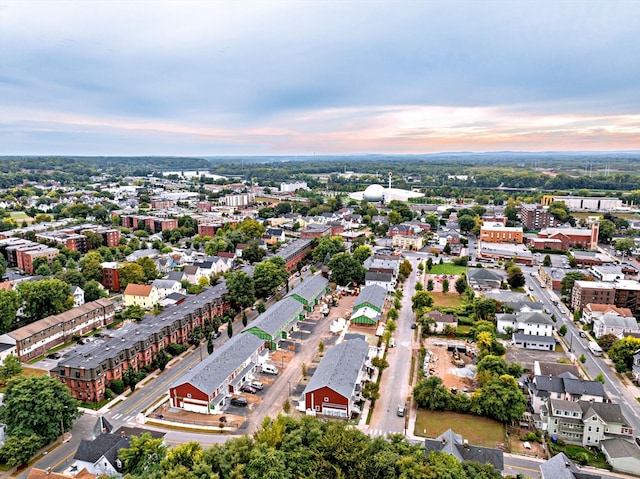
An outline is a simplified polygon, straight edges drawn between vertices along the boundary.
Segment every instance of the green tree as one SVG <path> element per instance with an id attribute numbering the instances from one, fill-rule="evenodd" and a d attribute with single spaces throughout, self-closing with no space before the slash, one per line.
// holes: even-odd
<path id="1" fill-rule="evenodd" d="M 257 296 L 264 297 L 273 294 L 278 286 L 284 284 L 289 278 L 287 271 L 279 266 L 270 259 L 257 264 L 254 269 L 254 276 L 255 292 Z"/>
<path id="2" fill-rule="evenodd" d="M 155 360 L 157 364 L 158 368 L 161 372 L 164 371 L 167 365 L 170 360 L 170 358 L 165 349 L 161 349 L 156 353 L 155 358 Z"/>
<path id="3" fill-rule="evenodd" d="M 145 272 L 143 268 L 140 264 L 134 263 L 127 263 L 120 267 L 118 269 L 121 287 L 124 290 L 128 284 L 143 284 L 145 281 Z"/>
<path id="4" fill-rule="evenodd" d="M 91 251 L 84 256 L 80 262 L 80 271 L 84 277 L 86 281 L 93 280 L 97 281 L 101 281 L 103 272 L 101 264 L 103 260 L 102 256 L 96 251 Z"/>
<path id="5" fill-rule="evenodd" d="M 243 309 L 242 316 L 242 323 L 244 327 L 246 327 L 248 323 L 248 318 L 246 313 Z"/>
<path id="6" fill-rule="evenodd" d="M 229 338 L 231 338 L 233 335 L 233 326 L 232 321 L 230 318 L 227 322 L 227 333 Z"/>
<path id="7" fill-rule="evenodd" d="M 86 302 L 94 301 L 101 298 L 106 298 L 108 295 L 103 286 L 98 282 L 94 280 L 91 280 L 85 283 L 84 290 L 84 296 Z"/>
<path id="8" fill-rule="evenodd" d="M 458 218 L 458 223 L 460 227 L 460 229 L 463 233 L 467 233 L 472 230 L 475 226 L 476 222 L 475 217 L 468 215 L 464 215 Z"/>
<path id="9" fill-rule="evenodd" d="M 472 411 L 495 419 L 501 422 L 506 423 L 520 418 L 526 410 L 526 400 L 522 392 L 518 386 L 516 379 L 508 375 L 503 375 L 498 378 L 488 382 L 472 396 Z"/>
<path id="10" fill-rule="evenodd" d="M 5 384 L 12 378 L 21 374 L 22 370 L 22 365 L 18 357 L 12 354 L 8 354 L 4 359 L 0 368 L 0 381 Z"/>
<path id="11" fill-rule="evenodd" d="M 372 252 L 372 251 L 371 247 L 364 245 L 360 245 L 354 250 L 352 255 L 354 259 L 360 263 L 364 263 L 364 262 L 367 258 L 371 256 Z"/>
<path id="12" fill-rule="evenodd" d="M 430 272 L 433 266 L 433 260 L 430 256 L 427 260 L 426 264 L 427 268 L 427 271 Z"/>
<path id="13" fill-rule="evenodd" d="M 259 314 L 261 314 L 265 312 L 266 310 L 266 306 L 264 302 L 262 301 L 258 301 L 258 302 L 256 305 L 256 309 Z"/>
<path id="14" fill-rule="evenodd" d="M 136 386 L 140 379 L 138 372 L 132 367 L 128 367 L 128 368 L 123 370 L 123 379 L 124 385 L 130 387 L 131 392 L 135 391 Z"/>
<path id="15" fill-rule="evenodd" d="M 437 376 L 429 376 L 428 378 L 420 380 L 413 389 L 413 395 L 418 406 L 431 410 L 448 410 L 451 405 L 451 393 L 444 385 L 442 379 Z"/>
<path id="16" fill-rule="evenodd" d="M 35 435 L 43 439 L 41 445 L 47 444 L 55 440 L 62 433 L 61 429 L 70 430 L 76 418 L 80 416 L 78 409 L 78 402 L 72 397 L 69 389 L 56 378 L 48 376 L 21 376 L 8 383 L 4 400 L 4 406 L 0 411 L 0 417 L 7 426 L 7 435 L 22 438 Z"/>
<path id="17" fill-rule="evenodd" d="M 605 378 L 603 374 L 602 373 L 598 373 L 598 374 L 594 379 L 594 380 L 602 383 L 603 384 L 605 384 Z"/>
<path id="18" fill-rule="evenodd" d="M 445 295 L 446 294 L 449 292 L 449 287 L 450 287 L 448 279 L 444 279 L 442 283 L 442 291 Z"/>
<path id="19" fill-rule="evenodd" d="M 27 281 L 18 284 L 17 290 L 24 305 L 24 315 L 28 318 L 30 322 L 34 321 L 69 310 L 73 307 L 73 299 L 71 295 L 71 286 L 57 279 L 43 279 L 45 280 L 31 282 Z"/>
<path id="20" fill-rule="evenodd" d="M 616 241 L 614 246 L 615 250 L 622 253 L 628 257 L 636 248 L 634 240 L 631 238 L 624 238 Z"/>
<path id="21" fill-rule="evenodd" d="M 208 339 L 207 344 L 207 351 L 210 356 L 214 351 L 214 345 L 213 338 L 211 335 Z"/>
<path id="22" fill-rule="evenodd" d="M 232 303 L 242 309 L 251 306 L 256 301 L 255 288 L 255 283 L 253 279 L 243 271 L 235 271 L 233 272 L 228 272 L 225 276 L 225 283 L 231 299 Z"/>
<path id="23" fill-rule="evenodd" d="M 563 324 L 558 330 L 558 334 L 561 336 L 565 336 L 567 332 L 567 328 L 566 325 Z"/>
<path id="24" fill-rule="evenodd" d="M 327 256 L 330 258 L 337 253 L 343 252 L 345 249 L 343 240 L 339 237 L 324 237 L 319 240 L 317 247 L 313 250 L 312 254 L 312 258 L 317 262 L 324 262 Z"/>
<path id="25" fill-rule="evenodd" d="M 586 357 L 584 353 L 582 353 L 579 358 L 579 360 L 583 365 L 586 361 Z"/>
<path id="26" fill-rule="evenodd" d="M 399 267 L 399 271 L 398 275 L 402 278 L 401 281 L 409 277 L 413 270 L 411 263 L 407 260 L 402 261 L 402 262 Z"/>
<path id="27" fill-rule="evenodd" d="M 412 312 L 418 312 L 426 308 L 430 308 L 433 304 L 434 300 L 430 293 L 425 291 L 417 291 L 412 298 Z"/>
<path id="28" fill-rule="evenodd" d="M 149 282 L 155 280 L 158 276 L 157 267 L 155 263 L 151 258 L 147 257 L 142 257 L 135 262 L 142 267 L 144 276 L 143 282 Z"/>
<path id="29" fill-rule="evenodd" d="M 460 295 L 461 295 L 466 291 L 467 287 L 466 277 L 464 274 L 457 278 L 454 285 L 456 292 Z"/>
<path id="30" fill-rule="evenodd" d="M 500 357 L 489 354 L 483 357 L 477 364 L 477 374 L 479 375 L 485 371 L 489 373 L 492 378 L 496 378 L 508 373 L 507 372 L 507 365 L 504 359 Z"/>
<path id="31" fill-rule="evenodd" d="M 561 296 L 570 296 L 575 282 L 576 281 L 588 280 L 587 276 L 583 273 L 575 271 L 566 273 L 561 282 Z"/>
<path id="32" fill-rule="evenodd" d="M 434 290 L 434 283 L 433 279 L 429 279 L 427 282 L 427 291 L 431 292 L 432 291 Z"/>
<path id="33" fill-rule="evenodd" d="M 21 301 L 19 293 L 13 290 L 0 290 L 0 334 L 3 334 L 11 330 L 17 317 L 17 312 L 21 305 Z"/>
<path id="34" fill-rule="evenodd" d="M 599 232 L 598 241 L 604 243 L 609 243 L 611 240 L 616 230 L 616 225 L 611 221 L 606 219 L 602 219 L 599 224 Z"/>
<path id="35" fill-rule="evenodd" d="M 632 369 L 633 360 L 633 356 L 640 348 L 640 338 L 636 338 L 631 336 L 628 336 L 615 342 L 614 342 L 608 352 L 609 357 L 615 364 L 617 372 L 624 372 Z"/>
<path id="36" fill-rule="evenodd" d="M 27 436 L 9 436 L 0 450 L 0 461 L 10 467 L 23 465 L 28 463 L 30 459 L 34 456 L 43 445 L 42 438 L 35 434 Z"/>
<path id="37" fill-rule="evenodd" d="M 507 271 L 507 281 L 511 288 L 515 288 L 514 289 L 523 287 L 526 284 L 526 280 L 522 271 L 519 267 L 515 266 L 511 266 Z"/>
<path id="38" fill-rule="evenodd" d="M 162 462 L 166 456 L 166 447 L 163 445 L 163 438 L 153 439 L 150 433 L 144 433 L 140 436 L 131 436 L 129 447 L 118 451 L 118 458 L 122 461 L 124 472 L 136 475 L 144 474 L 145 476 L 149 476 L 155 472 L 160 472 Z"/>
<path id="39" fill-rule="evenodd" d="M 546 254 L 543 260 L 543 266 L 548 267 L 549 267 L 552 265 L 552 261 L 550 257 L 550 255 Z"/>
<path id="40" fill-rule="evenodd" d="M 242 250 L 242 259 L 251 263 L 252 264 L 259 262 L 266 256 L 267 252 L 260 246 L 259 242 L 254 240 L 254 241 L 249 242 L 247 246 Z"/>
<path id="41" fill-rule="evenodd" d="M 348 285 L 355 283 L 360 284 L 364 282 L 366 271 L 363 265 L 350 255 L 347 253 L 338 253 L 332 257 L 327 266 L 328 266 L 331 271 L 331 279 L 341 286 Z"/>
<path id="42" fill-rule="evenodd" d="M 606 353 L 610 350 L 612 346 L 618 339 L 617 335 L 611 334 L 608 334 L 601 336 L 597 341 L 598 344 L 605 353 Z"/>

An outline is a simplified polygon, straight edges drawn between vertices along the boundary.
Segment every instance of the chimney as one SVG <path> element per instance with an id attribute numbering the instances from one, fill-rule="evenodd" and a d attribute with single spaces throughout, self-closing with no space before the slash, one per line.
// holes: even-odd
<path id="1" fill-rule="evenodd" d="M 565 467 L 568 468 L 570 468 L 571 464 L 569 461 L 566 461 L 565 463 Z"/>
<path id="2" fill-rule="evenodd" d="M 463 441 L 463 445 L 465 449 L 469 449 L 469 444 L 467 439 L 464 439 Z"/>
<path id="3" fill-rule="evenodd" d="M 441 441 L 444 446 L 447 442 L 446 438 L 444 436 Z"/>

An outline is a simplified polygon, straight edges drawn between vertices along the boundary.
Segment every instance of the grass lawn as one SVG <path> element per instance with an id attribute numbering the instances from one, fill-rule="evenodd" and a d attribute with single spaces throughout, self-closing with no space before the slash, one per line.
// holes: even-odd
<path id="1" fill-rule="evenodd" d="M 439 292 L 429 292 L 434 299 L 434 306 L 449 307 L 457 307 L 462 304 L 462 300 L 460 295 L 454 290 L 453 292 L 451 291 L 446 294 Z"/>
<path id="2" fill-rule="evenodd" d="M 451 412 L 433 411 L 418 409 L 414 434 L 420 436 L 434 438 L 446 431 L 448 429 L 453 429 L 455 433 L 462 435 L 463 439 L 467 439 L 471 445 L 478 445 L 486 447 L 494 447 L 505 442 L 505 430 L 503 425 L 497 421 L 490 419 L 472 415 L 468 415 Z"/>
<path id="3" fill-rule="evenodd" d="M 591 466 L 611 470 L 611 466 L 606 461 L 603 454 L 599 452 L 595 453 L 580 446 L 567 444 L 563 445 L 560 445 L 556 443 L 549 442 L 550 448 L 550 452 L 554 455 L 560 452 L 564 452 L 569 458 L 577 462 L 585 464 L 579 460 L 581 457 L 588 460 L 587 464 Z"/>
<path id="4" fill-rule="evenodd" d="M 465 273 L 467 268 L 465 266 L 461 266 L 455 265 L 451 263 L 444 263 L 442 264 L 434 264 L 431 271 L 424 271 L 428 274 L 436 274 L 459 275 Z"/>

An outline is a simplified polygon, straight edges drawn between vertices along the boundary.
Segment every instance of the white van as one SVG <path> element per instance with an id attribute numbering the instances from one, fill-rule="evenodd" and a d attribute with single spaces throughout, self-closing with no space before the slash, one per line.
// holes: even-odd
<path id="1" fill-rule="evenodd" d="M 274 366 L 272 365 L 266 364 L 262 366 L 262 372 L 265 373 L 274 375 L 278 375 L 279 374 L 279 370 Z"/>

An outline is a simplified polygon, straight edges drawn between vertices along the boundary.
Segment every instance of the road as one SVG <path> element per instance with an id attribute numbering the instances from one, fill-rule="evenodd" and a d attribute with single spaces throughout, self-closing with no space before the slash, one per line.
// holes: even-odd
<path id="1" fill-rule="evenodd" d="M 168 393 L 169 386 L 185 372 L 207 356 L 206 343 L 203 343 L 199 348 L 191 351 L 171 362 L 163 372 L 155 371 L 150 375 L 149 379 L 138 385 L 135 392 L 123 401 L 117 404 L 103 415 L 115 430 L 124 425 L 131 426 L 143 426 L 135 421 L 139 413 L 146 410 L 157 402 Z M 92 435 L 92 429 L 97 420 L 98 413 L 92 411 L 86 413 L 76 421 L 71 432 L 72 436 L 70 440 L 44 455 L 40 459 L 34 466 L 43 469 L 50 467 L 56 472 L 61 472 L 72 464 L 72 459 L 82 439 L 90 439 Z M 218 435 L 207 435 L 166 430 L 161 430 L 167 433 L 165 438 L 168 444 L 177 444 L 194 440 L 205 446 L 223 442 L 230 436 Z M 229 338 L 224 330 L 222 336 L 214 341 L 216 349 Z M 286 382 L 278 381 L 279 387 L 284 393 L 283 399 L 279 404 L 279 409 L 283 404 L 287 388 Z M 301 278 L 294 275 L 290 279 L 290 290 L 301 282 Z M 239 314 L 234 324 L 234 331 L 239 331 L 243 328 Z M 253 319 L 259 314 L 255 310 L 246 310 L 249 321 Z M 268 307 L 276 302 L 275 296 L 265 303 Z M 26 478 L 28 474 L 27 470 L 16 477 Z M 305 271 L 301 277 L 306 277 L 310 275 L 310 271 Z M 278 295 L 286 294 L 285 288 Z M 295 368 L 299 375 L 300 367 Z M 150 429 L 156 429 L 148 426 L 143 427 Z M 317 341 L 314 346 L 310 346 L 317 348 Z"/>
<path id="2" fill-rule="evenodd" d="M 373 436 L 384 436 L 391 433 L 406 434 L 405 425 L 407 417 L 397 417 L 397 406 L 410 406 L 411 389 L 409 382 L 411 359 L 413 348 L 413 332 L 411 325 L 413 321 L 413 313 L 411 309 L 411 297 L 414 293 L 415 289 L 417 266 L 420 256 L 416 254 L 404 253 L 411 262 L 413 270 L 405 282 L 403 289 L 404 293 L 396 331 L 394 335 L 396 347 L 390 348 L 387 353 L 387 359 L 389 366 L 383 373 L 380 388 L 381 393 L 380 397 L 376 402 L 370 423 L 369 434 Z M 407 407 L 406 416 L 410 413 Z"/>
<path id="3" fill-rule="evenodd" d="M 622 412 L 635 431 L 640 431 L 640 405 L 636 399 L 637 389 L 633 387 L 629 388 L 625 387 L 612 369 L 603 358 L 593 356 L 588 349 L 587 345 L 591 338 L 583 338 L 578 334 L 581 330 L 571 318 L 569 310 L 559 300 L 557 307 L 550 298 L 558 299 L 555 293 L 548 290 L 542 286 L 536 277 L 532 277 L 529 273 L 534 268 L 523 267 L 527 281 L 527 285 L 533 288 L 532 294 L 557 318 L 557 328 L 564 324 L 567 328 L 567 332 L 563 346 L 569 357 L 575 362 L 584 354 L 586 361 L 582 366 L 592 380 L 600 373 L 605 377 L 605 390 L 612 402 L 620 404 Z"/>

